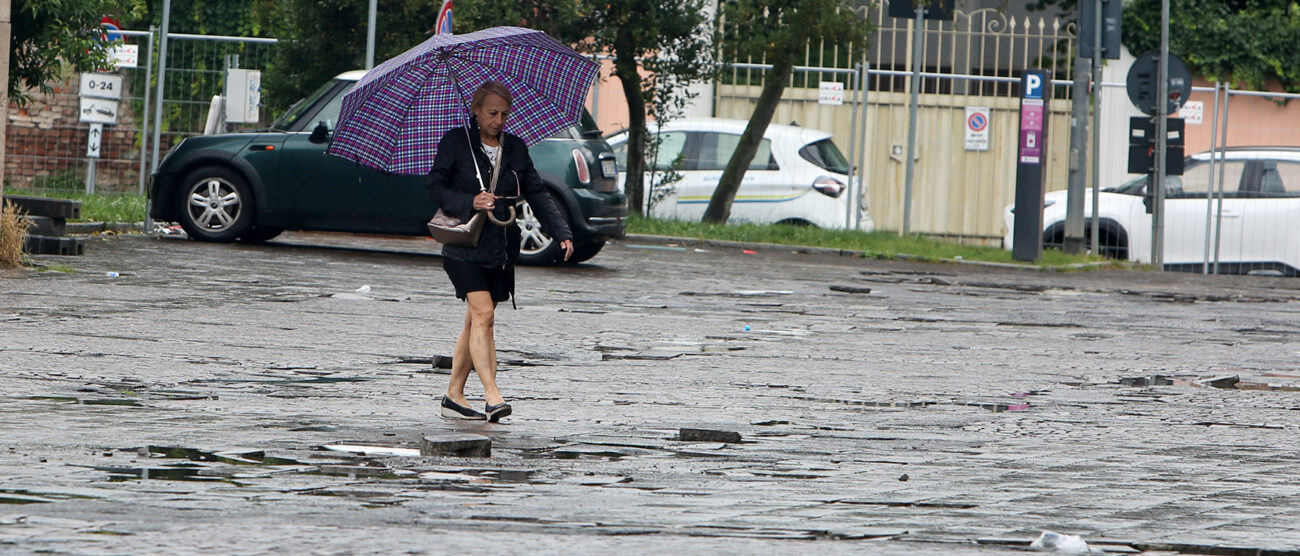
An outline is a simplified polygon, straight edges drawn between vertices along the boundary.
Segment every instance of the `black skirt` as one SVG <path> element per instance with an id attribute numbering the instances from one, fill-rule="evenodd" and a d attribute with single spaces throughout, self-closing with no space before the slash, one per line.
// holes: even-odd
<path id="1" fill-rule="evenodd" d="M 498 303 L 509 300 L 514 290 L 515 276 L 513 267 L 502 268 L 484 267 L 474 263 L 443 257 L 443 263 L 444 269 L 454 286 L 457 298 L 465 300 L 469 292 L 476 291 L 486 291 L 490 293 L 493 300 Z"/>

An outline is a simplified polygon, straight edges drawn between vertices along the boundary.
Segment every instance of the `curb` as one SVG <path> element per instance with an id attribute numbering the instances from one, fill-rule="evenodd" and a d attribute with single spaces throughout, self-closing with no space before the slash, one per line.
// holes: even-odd
<path id="1" fill-rule="evenodd" d="M 876 252 L 819 247 L 722 240 L 641 234 L 628 234 L 619 241 L 625 242 L 632 241 L 674 243 L 690 246 L 702 246 L 725 247 L 758 251 L 782 251 L 801 254 L 816 254 L 917 262 L 957 264 L 994 268 L 1043 272 L 1055 272 L 1107 268 L 1113 267 L 1113 262 L 1082 263 L 1050 266 L 993 262 L 946 258 L 935 259 L 905 254 L 886 256 Z"/>

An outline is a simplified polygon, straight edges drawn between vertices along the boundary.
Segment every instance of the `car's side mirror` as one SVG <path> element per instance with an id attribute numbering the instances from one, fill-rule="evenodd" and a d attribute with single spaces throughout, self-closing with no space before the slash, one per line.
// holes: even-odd
<path id="1" fill-rule="evenodd" d="M 312 131 L 309 137 L 309 142 L 316 144 L 321 144 L 326 142 L 329 140 L 330 130 L 324 121 L 320 121 Z"/>

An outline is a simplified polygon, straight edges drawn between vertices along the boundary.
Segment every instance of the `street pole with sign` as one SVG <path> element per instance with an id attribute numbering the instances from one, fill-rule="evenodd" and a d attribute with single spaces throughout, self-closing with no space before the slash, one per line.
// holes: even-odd
<path id="1" fill-rule="evenodd" d="M 79 109 L 79 122 L 91 124 L 87 138 L 87 173 L 85 183 L 85 193 L 90 194 L 95 192 L 97 169 L 97 159 L 100 157 L 104 124 L 115 124 L 122 92 L 123 79 L 120 75 L 97 73 L 83 73 L 80 77 L 79 94 L 80 98 Z"/>
<path id="2" fill-rule="evenodd" d="M 1044 153 L 1046 149 L 1047 124 L 1046 111 L 1051 89 L 1050 73 L 1043 70 L 1028 70 L 1022 76 L 1020 90 L 1020 118 L 1014 213 L 1013 248 L 1013 260 L 1037 262 L 1042 256 L 1043 210 L 1045 175 Z"/>

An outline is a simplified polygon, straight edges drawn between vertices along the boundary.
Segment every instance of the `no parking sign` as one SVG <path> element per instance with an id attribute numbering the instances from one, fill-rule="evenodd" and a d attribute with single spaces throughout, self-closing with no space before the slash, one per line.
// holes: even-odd
<path id="1" fill-rule="evenodd" d="M 969 151 L 989 151 L 989 126 L 991 109 L 987 107 L 966 107 L 966 116 L 965 149 Z"/>

